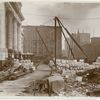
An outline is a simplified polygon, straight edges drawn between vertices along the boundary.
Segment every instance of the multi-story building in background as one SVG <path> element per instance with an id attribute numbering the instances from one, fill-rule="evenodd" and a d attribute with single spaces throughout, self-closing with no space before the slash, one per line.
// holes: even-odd
<path id="1" fill-rule="evenodd" d="M 71 35 L 73 36 L 73 37 L 80 46 L 84 51 L 87 55 L 88 57 L 89 62 L 92 62 L 96 60 L 96 58 L 100 56 L 100 37 L 94 37 L 90 38 L 90 34 L 88 33 L 79 33 L 79 31 L 76 35 L 76 33 Z M 68 40 L 73 52 L 76 59 L 83 59 L 81 58 L 85 59 L 86 58 L 79 48 L 78 48 L 74 42 L 69 38 L 66 40 Z M 72 58 L 71 51 L 69 54 L 69 48 L 67 42 L 65 42 L 65 45 L 66 57 L 69 57 L 70 60 Z M 71 56 L 68 56 L 69 55 Z"/>
<path id="2" fill-rule="evenodd" d="M 79 40 L 79 44 L 81 45 L 90 44 L 90 33 L 80 33 L 78 34 Z"/>
<path id="3" fill-rule="evenodd" d="M 71 54 L 68 44 L 69 44 L 71 48 L 72 46 L 72 42 L 70 38 L 68 36 L 67 41 L 65 39 L 65 46 L 64 55 L 62 55 L 69 59 L 72 57 Z M 68 43 L 67 44 L 67 42 L 68 42 Z"/>
<path id="4" fill-rule="evenodd" d="M 80 33 L 79 31 L 76 33 L 72 33 L 72 36 L 79 45 L 82 46 L 86 44 L 89 44 L 90 42 L 90 33 Z M 76 45 L 72 39 L 71 38 L 72 43 L 70 44 L 73 44 L 72 47 L 75 46 L 76 46 Z"/>
<path id="5" fill-rule="evenodd" d="M 43 42 L 44 41 L 49 51 L 51 56 L 54 57 L 55 51 L 55 33 L 54 26 L 23 26 L 24 32 L 24 53 L 33 53 L 33 55 L 38 56 L 45 56 L 49 55 L 47 50 L 43 43 Z M 57 36 L 56 49 L 57 47 L 56 51 L 57 57 L 61 57 L 62 53 L 62 38 L 61 31 L 60 27 L 57 27 Z M 42 38 L 44 40 L 42 41 L 38 33 L 37 34 L 36 28 L 37 28 Z"/>
<path id="6" fill-rule="evenodd" d="M 21 26 L 22 22 L 24 19 L 23 14 L 22 16 L 21 10 L 22 4 L 18 2 L 8 2 L 4 3 L 0 3 L 0 59 L 1 63 L 3 61 L 10 56 L 12 56 L 12 54 L 16 54 L 17 53 L 22 52 L 22 43 L 23 33 L 21 31 Z"/>
<path id="7" fill-rule="evenodd" d="M 90 56 L 93 56 L 93 58 L 91 59 L 95 60 L 99 55 L 100 57 L 100 37 L 92 37 L 91 40 L 91 48 L 90 53 L 92 49 L 92 52 Z"/>
<path id="8" fill-rule="evenodd" d="M 72 33 L 72 36 L 75 40 L 81 47 L 87 44 L 90 44 L 90 34 L 89 33 L 81 33 L 78 30 L 77 33 Z M 69 43 L 72 50 L 73 51 L 74 55 L 77 60 L 77 58 L 80 58 L 84 56 L 83 54 L 71 38 L 68 38 L 68 41 L 71 41 Z M 65 49 L 66 51 L 69 51 L 69 48 L 67 42 L 65 44 L 66 46 L 65 46 Z M 68 56 L 70 54 L 69 58 L 72 58 L 71 52 L 70 53 L 69 52 L 67 53 Z M 67 47 L 67 48 L 66 48 Z"/>

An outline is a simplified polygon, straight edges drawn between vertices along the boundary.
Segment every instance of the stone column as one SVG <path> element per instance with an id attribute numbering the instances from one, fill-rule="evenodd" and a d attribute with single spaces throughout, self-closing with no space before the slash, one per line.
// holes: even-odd
<path id="1" fill-rule="evenodd" d="M 5 25 L 5 8 L 4 3 L 0 3 L 0 48 L 6 48 L 6 38 Z"/>
<path id="2" fill-rule="evenodd" d="M 24 36 L 22 31 L 21 36 L 21 53 L 23 53 L 23 44 Z"/>
<path id="3" fill-rule="evenodd" d="M 4 3 L 0 3 L 0 60 L 5 60 L 8 55 L 7 53 L 6 42 L 6 34 L 5 29 L 6 31 L 5 26 L 6 26 L 5 23 L 5 7 Z"/>
<path id="4" fill-rule="evenodd" d="M 22 25 L 18 24 L 18 28 L 17 41 L 17 48 L 20 53 L 21 51 L 21 26 Z"/>
<path id="5" fill-rule="evenodd" d="M 14 50 L 17 51 L 17 21 L 14 17 Z"/>
<path id="6" fill-rule="evenodd" d="M 8 24 L 7 22 L 8 26 L 6 27 L 8 28 L 7 37 L 8 35 L 7 39 L 8 37 L 7 41 L 8 39 L 7 43 L 8 45 L 8 49 L 13 49 L 13 16 L 11 12 L 10 11 L 7 13 L 8 19 L 7 17 L 8 22 L 7 20 Z"/>

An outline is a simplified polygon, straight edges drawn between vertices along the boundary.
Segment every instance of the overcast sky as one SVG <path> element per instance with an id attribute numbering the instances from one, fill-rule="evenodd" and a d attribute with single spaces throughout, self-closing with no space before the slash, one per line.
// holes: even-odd
<path id="1" fill-rule="evenodd" d="M 56 15 L 63 23 L 68 29 L 71 33 L 74 32 L 76 32 L 79 28 L 80 32 L 86 32 L 91 34 L 91 36 L 96 36 L 94 37 L 99 36 L 100 38 L 100 3 L 73 3 L 57 2 L 39 2 L 33 1 L 35 2 L 23 2 L 22 5 L 23 5 L 22 8 L 22 12 L 25 18 L 24 22 L 23 20 L 23 25 L 54 25 L 54 20 L 53 20 Z"/>
<path id="2" fill-rule="evenodd" d="M 78 30 L 76 29 L 80 29 L 80 32 L 84 31 L 85 32 L 91 33 L 92 36 L 94 32 L 94 36 L 100 36 L 100 5 L 98 2 L 97 4 L 91 3 L 83 4 L 82 2 L 81 4 L 77 3 L 73 4 L 75 3 L 67 3 L 61 2 L 63 3 L 59 2 L 61 3 L 53 2 L 40 2 L 40 3 L 35 1 L 33 2 L 25 2 L 21 4 L 23 4 L 22 11 L 24 15 L 25 19 L 23 23 L 25 25 L 52 25 L 54 24 L 53 21 L 54 16 L 58 16 L 66 26 L 69 30 L 69 31 L 74 32 Z M 69 19 L 70 18 L 72 19 Z"/>

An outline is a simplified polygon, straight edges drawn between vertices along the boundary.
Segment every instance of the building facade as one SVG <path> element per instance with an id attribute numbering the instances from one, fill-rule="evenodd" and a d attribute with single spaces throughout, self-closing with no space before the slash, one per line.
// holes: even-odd
<path id="1" fill-rule="evenodd" d="M 69 59 L 71 59 L 72 55 L 71 57 L 71 53 L 68 45 L 65 39 L 65 49 L 64 53 L 65 51 L 64 56 L 65 56 Z M 72 42 L 70 38 L 68 36 L 67 40 L 71 48 L 72 46 L 73 48 L 72 43 Z"/>
<path id="2" fill-rule="evenodd" d="M 90 33 L 80 33 L 78 30 L 77 33 L 72 33 L 72 36 L 79 45 L 82 46 L 86 44 L 90 44 Z M 73 47 L 76 46 L 72 39 L 71 40 L 72 43 L 71 43 Z"/>
<path id="3" fill-rule="evenodd" d="M 40 37 L 39 36 L 39 35 L 36 30 L 36 28 L 37 28 L 40 34 L 48 49 L 52 57 L 53 55 L 54 57 L 55 40 L 54 36 L 55 38 L 54 31 L 54 26 L 23 26 L 24 32 L 24 53 L 32 53 L 37 56 L 47 56 L 48 54 L 48 53 L 45 46 L 44 45 Z M 57 51 L 57 57 L 60 57 L 62 54 L 62 39 L 61 30 L 58 26 L 57 28 L 57 38 L 56 47 L 57 45 L 56 49 L 57 47 L 56 53 Z"/>
<path id="4" fill-rule="evenodd" d="M 91 43 L 89 44 L 85 44 L 87 45 L 82 46 L 83 49 L 87 54 L 90 62 L 92 62 L 96 61 L 97 57 L 99 57 L 100 55 L 100 37 L 92 37 L 91 39 Z M 81 56 L 82 56 L 82 55 L 81 54 Z"/>
<path id="5" fill-rule="evenodd" d="M 79 40 L 79 42 L 81 46 L 86 44 L 90 44 L 90 34 L 88 33 L 80 33 L 78 34 Z"/>
<path id="6" fill-rule="evenodd" d="M 23 32 L 21 31 L 22 29 L 21 30 L 22 25 L 22 21 L 24 20 L 23 14 L 22 16 L 21 10 L 22 4 L 19 2 L 7 2 L 5 3 L 0 3 L 0 61 L 4 60 L 9 57 L 15 57 L 17 53 L 22 52 L 22 48 Z"/>
<path id="7" fill-rule="evenodd" d="M 94 56 L 92 58 L 92 60 L 94 60 L 98 57 L 100 56 L 100 37 L 92 37 L 91 40 L 91 45 L 92 51 L 90 56 Z M 91 50 L 90 49 L 90 51 L 91 51 Z"/>
<path id="8" fill-rule="evenodd" d="M 72 33 L 72 36 L 78 44 L 82 47 L 85 45 L 90 44 L 90 34 L 88 33 L 80 33 L 78 29 L 77 33 Z M 70 41 L 69 44 L 70 42 L 70 46 L 73 52 L 76 59 L 79 58 L 77 59 L 82 58 L 85 56 L 83 54 L 74 42 L 71 38 L 68 38 L 68 41 Z M 71 51 L 70 53 L 69 50 L 68 44 L 65 42 L 65 50 L 69 52 L 66 53 L 66 57 L 67 56 L 70 58 L 68 59 L 72 59 Z M 68 55 L 69 55 L 70 56 L 68 56 Z"/>
<path id="9" fill-rule="evenodd" d="M 95 61 L 96 61 L 97 57 L 99 57 L 100 55 L 100 37 L 93 37 L 89 40 L 91 40 L 91 42 L 83 45 L 81 47 L 87 55 L 88 57 L 88 62 L 91 63 Z M 77 48 L 74 48 L 73 51 L 74 54 L 76 59 L 83 59 L 81 58 L 85 59 L 85 57 L 81 51 Z M 65 48 L 68 49 L 68 48 L 69 47 Z"/>

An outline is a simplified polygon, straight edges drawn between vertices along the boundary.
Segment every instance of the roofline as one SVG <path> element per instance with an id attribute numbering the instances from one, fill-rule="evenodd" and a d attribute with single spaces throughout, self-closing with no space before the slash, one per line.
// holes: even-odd
<path id="1" fill-rule="evenodd" d="M 44 27 L 42 26 L 47 27 L 56 27 L 54 26 L 48 26 L 42 25 L 38 26 L 30 25 L 22 25 L 22 27 Z M 61 26 L 56 26 L 59 27 Z"/>

